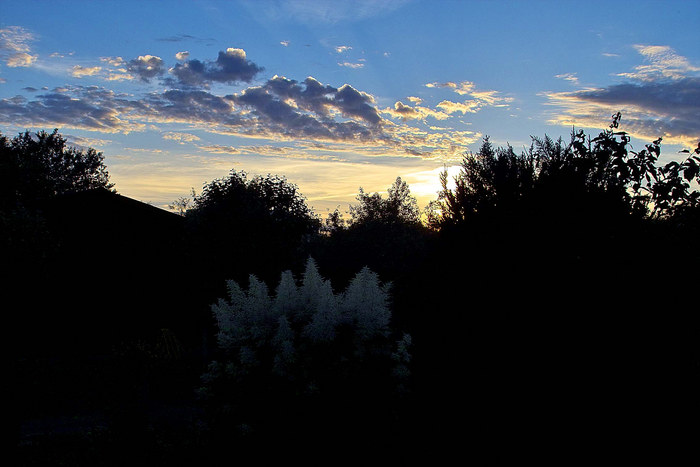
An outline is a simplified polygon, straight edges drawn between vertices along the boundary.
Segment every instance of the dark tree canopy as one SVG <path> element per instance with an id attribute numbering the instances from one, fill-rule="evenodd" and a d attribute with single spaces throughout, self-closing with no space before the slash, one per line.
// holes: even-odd
<path id="1" fill-rule="evenodd" d="M 247 274 L 252 271 L 264 277 L 283 267 L 291 267 L 290 262 L 296 257 L 308 238 L 318 232 L 320 222 L 294 184 L 289 183 L 284 177 L 273 175 L 249 177 L 245 172 L 232 170 L 227 178 L 215 180 L 205 185 L 202 192 L 193 198 L 193 206 L 186 213 L 194 249 L 203 262 L 216 257 L 216 268 L 230 275 L 225 278 L 238 278 L 237 274 Z"/>
<path id="2" fill-rule="evenodd" d="M 460 173 L 456 178 L 454 190 L 449 188 L 446 171 L 441 176 L 442 189 L 437 200 L 432 203 L 429 218 L 430 225 L 437 228 L 515 213 L 530 214 L 535 211 L 554 217 L 564 212 L 577 215 L 583 210 L 601 215 L 609 214 L 617 216 L 632 215 L 644 217 L 668 217 L 682 210 L 695 208 L 700 205 L 700 192 L 691 190 L 691 183 L 700 181 L 700 145 L 694 151 L 685 161 L 669 163 L 662 167 L 656 166 L 660 153 L 661 137 L 638 152 L 632 151 L 629 134 L 617 130 L 621 116 L 616 114 L 610 127 L 591 140 L 583 131 L 572 132 L 570 143 L 564 144 L 561 139 L 555 141 L 547 136 L 540 138 L 534 137 L 530 149 L 517 156 L 510 147 L 494 149 L 486 136 L 478 153 L 464 156 Z"/>
<path id="3" fill-rule="evenodd" d="M 109 182 L 109 174 L 103 162 L 103 154 L 92 148 L 82 150 L 66 145 L 66 139 L 55 130 L 51 133 L 41 131 L 34 134 L 27 131 L 11 139 L 0 134 L 0 187 L 3 210 L 12 210 L 21 206 L 31 207 L 42 201 L 61 194 L 83 191 L 98 188 L 112 189 L 113 184 Z"/>
<path id="4" fill-rule="evenodd" d="M 55 130 L 50 133 L 42 131 L 32 134 L 28 130 L 11 139 L 0 133 L 0 244 L 8 253 L 6 259 L 11 262 L 31 264 L 35 260 L 43 260 L 55 246 L 55 237 L 42 212 L 50 201 L 62 195 L 100 188 L 111 190 L 113 186 L 109 181 L 109 175 L 103 161 L 103 154 L 91 148 L 82 150 L 66 145 L 66 139 Z"/>

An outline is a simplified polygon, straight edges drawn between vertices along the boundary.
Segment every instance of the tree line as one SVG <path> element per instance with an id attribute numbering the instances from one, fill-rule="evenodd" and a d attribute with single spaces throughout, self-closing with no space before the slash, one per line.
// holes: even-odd
<path id="1" fill-rule="evenodd" d="M 186 300 L 168 302 L 168 307 L 182 306 L 182 327 L 166 334 L 176 349 L 194 347 L 199 358 L 185 384 L 202 404 L 206 451 L 224 456 L 232 443 L 251 455 L 273 439 L 293 449 L 315 436 L 320 445 L 339 450 L 347 439 L 369 445 L 381 437 L 385 442 L 387 460 L 422 455 L 424 446 L 467 446 L 473 460 L 518 458 L 518 453 L 574 449 L 589 430 L 612 439 L 615 429 L 602 421 L 613 413 L 626 428 L 670 421 L 673 412 L 696 413 L 691 391 L 698 387 L 698 283 L 700 207 L 700 147 L 682 151 L 681 160 L 660 164 L 661 138 L 633 151 L 629 134 L 620 129 L 621 115 L 616 113 L 609 128 L 592 137 L 574 130 L 569 141 L 533 137 L 531 146 L 519 155 L 510 146 L 494 147 L 487 136 L 476 152 L 465 154 L 453 186 L 445 170 L 437 198 L 421 211 L 406 182 L 397 177 L 385 196 L 360 190 L 346 220 L 338 209 L 323 219 L 315 215 L 296 186 L 279 175 L 255 176 L 236 170 L 170 205 L 184 221 L 172 246 L 177 268 L 172 285 Z M 3 248 L 13 263 L 30 275 L 58 248 L 44 212 L 47 201 L 67 194 L 100 188 L 114 192 L 101 152 L 67 147 L 65 139 L 56 131 L 0 138 L 0 222 Z M 673 403 L 661 402 L 669 385 L 677 392 Z M 544 437 L 558 446 L 537 444 Z"/>

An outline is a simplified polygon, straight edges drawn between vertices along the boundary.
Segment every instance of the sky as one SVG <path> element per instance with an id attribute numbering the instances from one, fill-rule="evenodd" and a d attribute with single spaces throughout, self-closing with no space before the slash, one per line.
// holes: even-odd
<path id="1" fill-rule="evenodd" d="M 662 160 L 679 159 L 678 150 L 695 148 L 700 140 L 700 1 L 476 1 L 420 0 L 62 1 L 0 0 L 0 133 L 11 137 L 20 132 L 57 129 L 73 146 L 100 150 L 117 192 L 162 208 L 236 169 L 255 175 L 278 174 L 296 185 L 319 216 L 337 208 L 346 212 L 359 191 L 384 193 L 398 176 L 405 180 L 422 207 L 437 196 L 440 172 L 447 167 L 452 175 L 465 153 L 477 151 L 485 135 L 497 146 L 511 145 L 517 153 L 530 146 L 532 136 L 563 137 L 567 142 L 574 127 L 595 135 L 610 124 L 612 114 L 622 112 L 621 129 L 631 134 L 634 151 L 662 136 Z"/>

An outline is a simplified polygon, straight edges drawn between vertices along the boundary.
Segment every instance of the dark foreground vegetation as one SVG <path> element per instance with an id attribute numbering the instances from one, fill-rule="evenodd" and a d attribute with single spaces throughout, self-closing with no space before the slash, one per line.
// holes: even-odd
<path id="1" fill-rule="evenodd" d="M 700 146 L 667 165 L 659 162 L 661 139 L 635 152 L 616 115 L 610 129 L 593 138 L 576 131 L 568 142 L 534 138 L 531 148 L 522 154 L 484 142 L 477 154 L 466 154 L 455 185 L 443 175 L 443 190 L 423 213 L 419 210 L 408 186 L 398 178 L 385 197 L 360 191 L 347 220 L 338 210 L 322 220 L 315 216 L 295 186 L 278 176 L 249 177 L 241 171 L 208 183 L 200 194 L 174 202 L 172 214 L 115 193 L 99 152 L 69 148 L 57 132 L 0 137 L 0 237 L 3 261 L 4 328 L 11 341 L 11 415 L 18 465 L 211 465 L 294 460 L 323 465 L 415 462 L 511 465 L 527 460 L 568 465 L 581 460 L 623 462 L 634 458 L 671 460 L 696 444 L 700 370 L 699 285 Z"/>

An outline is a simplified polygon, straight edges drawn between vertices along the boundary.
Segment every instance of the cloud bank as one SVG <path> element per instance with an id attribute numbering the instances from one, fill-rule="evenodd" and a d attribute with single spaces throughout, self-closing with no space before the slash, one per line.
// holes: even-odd
<path id="1" fill-rule="evenodd" d="M 81 79 L 112 81 L 131 80 L 135 83 L 159 83 L 162 88 L 142 87 L 142 94 L 119 93 L 102 86 L 78 84 L 33 91 L 30 95 L 0 99 L 0 123 L 30 127 L 52 127 L 125 134 L 160 129 L 161 138 L 183 145 L 189 145 L 213 154 L 258 154 L 282 157 L 339 160 L 342 154 L 371 157 L 457 158 L 480 136 L 474 132 L 437 133 L 410 126 L 411 121 L 444 120 L 458 112 L 476 111 L 483 105 L 495 105 L 494 99 L 487 96 L 477 97 L 475 86 L 468 82 L 442 85 L 462 95 L 469 93 L 475 104 L 441 102 L 435 109 L 425 106 L 419 97 L 408 97 L 405 104 L 398 101 L 392 108 L 380 110 L 375 97 L 346 83 L 339 86 L 323 83 L 310 76 L 300 81 L 277 75 L 263 81 L 258 80 L 263 68 L 250 60 L 242 48 L 229 48 L 219 52 L 216 61 L 192 59 L 187 51 L 173 55 L 177 62 L 169 69 L 162 58 L 148 53 L 129 60 L 119 57 L 101 57 L 98 66 L 74 65 L 67 70 L 70 76 Z M 273 143 L 288 142 L 294 149 L 279 150 L 272 144 L 252 145 L 245 148 L 207 143 L 193 134 L 194 130 L 206 133 L 260 139 Z M 238 92 L 224 93 L 225 85 L 235 85 Z M 166 131 L 167 125 L 174 125 L 178 131 Z M 211 88 L 214 83 L 218 84 L 216 93 Z M 240 88 L 241 83 L 248 83 L 248 87 Z"/>

